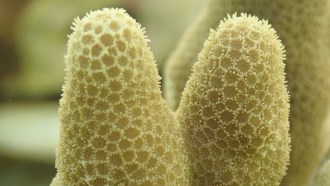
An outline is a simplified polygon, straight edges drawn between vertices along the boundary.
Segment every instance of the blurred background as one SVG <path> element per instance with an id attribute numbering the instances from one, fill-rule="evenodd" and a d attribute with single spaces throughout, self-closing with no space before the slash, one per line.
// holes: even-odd
<path id="1" fill-rule="evenodd" d="M 74 18 L 84 16 L 86 12 L 106 7 L 121 7 L 126 9 L 128 13 L 144 26 L 151 42 L 151 47 L 156 59 L 161 75 L 164 62 L 173 49 L 184 30 L 197 15 L 204 4 L 204 0 L 187 0 L 173 1 L 151 0 L 27 0 L 0 0 L 0 186 L 38 186 L 49 185 L 56 172 L 55 165 L 55 150 L 58 137 L 59 122 L 57 113 L 58 109 L 58 102 L 61 97 L 61 88 L 64 78 L 64 56 L 66 52 L 67 35 L 71 33 L 70 27 Z"/>

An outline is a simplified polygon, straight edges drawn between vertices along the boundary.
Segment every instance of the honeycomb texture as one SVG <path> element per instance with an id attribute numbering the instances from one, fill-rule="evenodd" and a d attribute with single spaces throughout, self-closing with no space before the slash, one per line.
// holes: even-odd
<path id="1" fill-rule="evenodd" d="M 328 161 L 324 163 L 324 164 L 319 171 L 316 176 L 315 181 L 312 185 L 315 186 L 329 186 L 330 184 L 330 160 L 328 160 Z"/>
<path id="2" fill-rule="evenodd" d="M 159 81 L 160 79 L 153 56 L 148 45 L 148 41 L 141 26 L 122 9 L 104 9 L 92 12 L 82 19 L 77 19 L 73 27 L 73 31 L 68 43 L 68 53 L 65 60 L 66 64 L 66 82 L 63 88 L 63 96 L 60 102 L 60 141 L 56 151 L 57 184 L 62 186 L 75 185 L 176 185 L 187 185 L 185 176 L 186 168 L 186 160 L 182 146 L 183 142 L 178 124 L 174 119 L 174 115 L 161 96 Z"/>
<path id="3" fill-rule="evenodd" d="M 192 49 L 188 46 L 200 45 L 201 40 L 206 39 L 207 35 L 205 32 L 196 32 L 203 29 L 198 27 L 208 27 L 212 24 L 211 28 L 215 28 L 218 24 L 214 21 L 215 17 L 219 20 L 223 19 L 227 13 L 244 12 L 255 15 L 261 19 L 267 19 L 272 25 L 277 32 L 285 47 L 286 51 L 286 78 L 290 95 L 290 130 L 292 142 L 291 145 L 290 164 L 286 175 L 282 184 L 284 186 L 305 186 L 311 178 L 313 172 L 327 151 L 330 141 L 330 133 L 324 128 L 329 128 L 329 123 L 324 122 L 330 110 L 330 78 L 326 78 L 330 73 L 329 49 L 326 47 L 328 39 L 325 25 L 328 25 L 327 15 L 329 4 L 329 0 L 293 0 L 289 1 L 283 0 L 253 0 L 253 2 L 244 0 L 209 0 L 208 14 L 201 13 L 203 18 L 195 21 L 199 24 L 194 23 L 191 28 L 187 31 L 179 46 L 174 53 L 180 53 L 192 56 L 186 61 L 187 57 L 174 56 L 169 62 L 165 80 L 172 79 L 170 82 L 181 89 L 168 89 L 173 92 L 177 91 L 176 95 L 180 95 L 180 91 L 183 91 L 184 83 L 190 75 L 190 69 L 194 62 L 197 61 L 197 55 L 199 48 Z M 192 38 L 186 41 L 184 38 Z M 166 93 L 173 95 L 175 93 Z M 176 100 L 180 100 L 177 96 Z"/>
<path id="4" fill-rule="evenodd" d="M 288 121 L 289 109 L 289 98 L 285 84 L 283 55 L 283 47 L 275 32 L 266 21 L 260 21 L 256 18 L 243 14 L 239 17 L 233 16 L 221 23 L 216 31 L 212 30 L 199 56 L 198 62 L 194 65 L 192 74 L 186 85 L 177 113 L 177 117 L 182 127 L 183 134 L 188 151 L 193 181 L 193 185 L 278 185 L 284 175 L 289 158 L 289 125 Z"/>

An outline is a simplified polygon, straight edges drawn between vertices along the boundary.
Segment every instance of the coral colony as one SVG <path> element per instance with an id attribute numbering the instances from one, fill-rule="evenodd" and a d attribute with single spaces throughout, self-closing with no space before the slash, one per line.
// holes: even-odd
<path id="1" fill-rule="evenodd" d="M 330 105 L 330 79 L 324 79 L 325 75 L 330 73 L 330 64 L 327 60 L 326 41 L 322 38 L 325 33 L 325 0 L 302 0 L 294 6 L 288 6 L 289 2 L 282 0 L 275 1 L 259 0 L 257 5 L 241 0 L 209 0 L 209 5 L 188 30 L 167 63 L 165 74 L 164 94 L 167 101 L 162 98 L 160 87 L 160 77 L 143 28 L 122 9 L 105 9 L 92 12 L 81 19 L 76 19 L 68 44 L 68 51 L 65 59 L 66 67 L 66 81 L 63 87 L 63 96 L 60 102 L 60 139 L 56 152 L 56 167 L 58 172 L 51 184 L 52 186 L 85 185 L 156 185 L 181 186 L 196 185 L 200 186 L 213 185 L 253 185 L 270 186 L 277 185 L 300 186 L 307 185 L 315 169 L 325 154 L 330 143 L 326 139 L 327 126 L 324 121 Z M 317 185 L 329 185 L 329 160 L 316 175 Z M 234 11 L 248 13 L 256 16 L 245 14 L 233 14 L 225 19 L 225 15 Z M 301 15 L 301 7 L 309 13 Z M 269 23 L 262 18 L 270 19 Z"/>

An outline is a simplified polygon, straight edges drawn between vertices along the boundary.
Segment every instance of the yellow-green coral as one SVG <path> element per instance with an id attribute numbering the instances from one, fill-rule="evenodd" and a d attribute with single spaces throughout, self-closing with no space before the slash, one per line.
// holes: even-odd
<path id="1" fill-rule="evenodd" d="M 50 185 L 51 186 L 59 186 L 58 180 L 57 176 L 55 176 L 52 181 Z"/>
<path id="2" fill-rule="evenodd" d="M 316 186 L 329 186 L 330 184 L 330 160 L 328 160 L 328 161 L 324 163 L 324 164 L 319 171 L 318 170 L 315 180 L 315 182 L 311 185 Z"/>
<path id="3" fill-rule="evenodd" d="M 190 75 L 191 69 L 193 65 L 197 59 L 198 52 L 202 49 L 204 42 L 208 35 L 211 28 L 215 28 L 218 24 L 221 19 L 226 15 L 224 14 L 219 14 L 218 7 L 208 2 L 208 5 L 202 12 L 188 29 L 181 40 L 181 41 L 171 55 L 165 65 L 164 75 L 165 73 L 164 82 L 164 95 L 170 106 L 174 110 L 176 110 L 179 104 L 181 94 Z M 221 1 L 217 0 L 214 3 Z"/>
<path id="4" fill-rule="evenodd" d="M 185 87 L 177 113 L 177 118 L 182 126 L 183 134 L 188 151 L 192 171 L 193 185 L 278 185 L 284 175 L 289 158 L 289 124 L 288 120 L 289 110 L 289 98 L 285 84 L 283 55 L 283 47 L 275 32 L 266 21 L 260 21 L 256 18 L 243 14 L 239 17 L 233 16 L 221 23 L 216 31 L 211 31 L 197 62 L 193 68 L 193 72 Z"/>
<path id="5" fill-rule="evenodd" d="M 60 102 L 60 140 L 56 154 L 56 165 L 58 172 L 53 184 L 63 186 L 74 185 L 186 185 L 188 181 L 185 177 L 186 165 L 186 158 L 182 147 L 183 143 L 178 126 L 173 114 L 161 96 L 159 84 L 159 78 L 153 56 L 148 46 L 148 41 L 141 26 L 121 9 L 104 9 L 92 12 L 82 19 L 77 19 L 74 25 L 73 32 L 68 43 L 68 52 L 66 58 L 66 82 L 63 89 L 63 96 Z"/>
<path id="6" fill-rule="evenodd" d="M 326 124 L 324 121 L 330 109 L 330 78 L 326 78 L 330 73 L 330 64 L 328 60 L 327 41 L 326 30 L 328 5 L 330 1 L 324 0 L 293 0 L 289 1 L 283 0 L 256 0 L 252 1 L 240 0 L 209 0 L 208 14 L 203 12 L 201 18 L 194 23 L 190 29 L 186 32 L 185 36 L 168 62 L 165 80 L 167 98 L 174 106 L 178 104 L 179 97 L 186 81 L 189 77 L 192 64 L 197 60 L 198 47 L 193 48 L 190 46 L 200 46 L 201 41 L 207 37 L 206 31 L 207 29 L 216 27 L 214 19 L 222 20 L 226 13 L 243 12 L 250 13 L 257 16 L 262 19 L 267 19 L 273 26 L 277 32 L 285 47 L 287 56 L 286 65 L 286 78 L 288 82 L 288 89 L 290 93 L 290 102 L 291 106 L 290 117 L 290 131 L 292 138 L 292 148 L 289 168 L 282 185 L 297 185 L 301 186 L 306 185 L 316 167 L 326 152 L 330 142 L 328 130 L 324 130 Z M 198 30 L 204 30 L 202 33 Z"/>
<path id="7" fill-rule="evenodd" d="M 256 0 L 252 3 L 244 0 L 209 0 L 209 4 L 170 59 L 166 69 L 165 96 L 174 110 L 180 102 L 181 88 L 186 87 L 175 118 L 162 98 L 159 88 L 159 77 L 143 29 L 121 9 L 106 9 L 94 12 L 76 22 L 73 33 L 69 41 L 68 53 L 66 57 L 67 75 L 60 111 L 61 119 L 61 139 L 58 147 L 56 164 L 58 173 L 52 185 L 182 185 L 192 184 L 197 185 L 287 185 L 306 185 L 316 167 L 324 155 L 330 142 L 325 120 L 330 108 L 330 78 L 325 78 L 330 72 L 330 64 L 327 60 L 329 53 L 326 46 L 326 8 L 329 3 L 325 0 L 276 1 L 266 0 Z M 217 30 L 211 32 L 207 41 L 203 44 L 210 27 L 215 27 L 225 14 L 235 12 L 248 12 L 262 19 L 268 19 L 277 31 L 287 51 L 286 69 L 291 108 L 290 117 L 290 130 L 292 137 L 291 164 L 283 181 L 289 156 L 288 96 L 285 83 L 282 46 L 274 31 L 266 22 L 247 15 L 230 17 L 219 25 Z M 197 60 L 197 54 L 204 46 L 187 85 L 186 81 L 190 75 L 190 69 Z M 189 164 L 185 156 L 182 133 L 188 150 Z M 186 175 L 187 165 L 190 169 Z"/>

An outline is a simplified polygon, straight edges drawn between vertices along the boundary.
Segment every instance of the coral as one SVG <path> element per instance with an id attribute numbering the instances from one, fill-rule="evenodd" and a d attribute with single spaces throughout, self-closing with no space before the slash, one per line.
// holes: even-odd
<path id="1" fill-rule="evenodd" d="M 58 178 L 59 177 L 55 176 L 52 181 L 50 185 L 51 186 L 59 186 L 58 179 Z"/>
<path id="2" fill-rule="evenodd" d="M 193 72 L 185 87 L 177 113 L 178 120 L 182 126 L 183 134 L 188 151 L 192 169 L 193 185 L 278 185 L 285 172 L 289 157 L 289 125 L 288 121 L 289 109 L 289 98 L 285 84 L 283 55 L 283 48 L 274 31 L 266 21 L 260 21 L 256 18 L 243 14 L 239 17 L 230 17 L 220 24 L 216 31 L 211 31 L 197 62 L 193 68 Z"/>
<path id="3" fill-rule="evenodd" d="M 327 8 L 330 1 L 324 0 L 296 0 L 290 1 L 280 0 L 276 1 L 270 0 L 256 0 L 252 2 L 243 0 L 209 0 L 209 4 L 206 9 L 187 31 L 172 56 L 169 58 L 165 73 L 165 93 L 167 99 L 174 110 L 179 101 L 181 93 L 190 74 L 190 70 L 194 62 L 197 61 L 197 54 L 202 47 L 201 43 L 207 36 L 207 29 L 217 27 L 215 19 L 222 20 L 227 13 L 244 12 L 255 15 L 262 19 L 267 19 L 273 26 L 282 41 L 286 49 L 286 78 L 290 95 L 290 131 L 292 139 L 292 149 L 290 157 L 290 165 L 288 169 L 288 173 L 285 177 L 282 185 L 297 185 L 302 186 L 307 184 L 318 164 L 325 154 L 330 142 L 328 130 L 325 130 L 328 124 L 324 122 L 330 110 L 330 79 L 326 78 L 330 72 L 330 64 L 328 60 L 329 52 L 326 46 L 328 41 L 326 34 L 327 17 Z"/>
<path id="4" fill-rule="evenodd" d="M 199 12 L 203 6 L 207 1 L 195 0 L 182 0 L 174 2 L 173 1 L 155 0 L 150 1 L 140 1 L 141 5 L 137 15 L 137 19 L 146 27 L 148 36 L 152 42 L 149 44 L 156 59 L 157 65 L 160 75 L 162 75 L 164 68 L 165 63 L 168 57 L 169 53 L 174 48 L 181 36 L 182 32 L 196 16 L 196 12 Z"/>
<path id="5" fill-rule="evenodd" d="M 324 164 L 321 168 L 317 173 L 315 180 L 315 182 L 311 185 L 320 186 L 329 186 L 330 184 L 330 160 L 328 160 L 328 161 L 324 163 Z"/>
<path id="6" fill-rule="evenodd" d="M 32 0 L 20 15 L 14 32 L 16 36 L 15 41 L 20 58 L 18 59 L 20 64 L 20 73 L 5 81 L 4 87 L 6 96 L 13 97 L 45 98 L 57 95 L 61 92 L 61 86 L 63 83 L 64 69 L 64 63 L 61 62 L 66 50 L 66 44 L 68 30 L 73 18 L 84 13 L 92 8 L 94 9 L 106 6 L 115 6 L 119 4 L 118 0 L 114 0 L 110 2 L 106 1 L 82 1 L 76 0 L 68 1 L 64 0 L 46 1 Z M 30 46 L 33 42 L 33 47 Z"/>
<path id="7" fill-rule="evenodd" d="M 157 73 L 156 65 L 152 54 L 148 46 L 148 41 L 140 25 L 121 9 L 104 9 L 92 12 L 82 19 L 77 19 L 68 43 L 68 52 L 65 60 L 66 64 L 66 82 L 63 88 L 63 96 L 60 102 L 60 141 L 57 148 L 56 157 L 56 166 L 59 171 L 52 185 L 186 185 L 186 158 L 183 148 L 183 142 L 178 123 L 170 109 L 161 96 L 159 82 L 160 78 Z"/>
<path id="8" fill-rule="evenodd" d="M 227 14 L 222 14 L 218 15 L 217 8 L 220 6 L 215 6 L 210 3 L 208 5 L 196 19 L 186 32 L 178 45 L 169 58 L 165 65 L 164 76 L 164 96 L 173 110 L 176 110 L 179 104 L 181 94 L 190 75 L 192 66 L 197 59 L 198 52 L 202 49 L 204 41 L 209 33 L 210 28 L 214 28 L 219 25 L 219 21 Z M 213 2 L 221 2 L 217 0 Z"/>
<path id="9" fill-rule="evenodd" d="M 209 0 L 206 8 L 186 34 L 176 50 L 169 59 L 165 73 L 165 96 L 173 110 L 178 109 L 175 113 L 171 111 L 166 102 L 162 99 L 156 65 L 143 29 L 137 22 L 120 9 L 108 9 L 92 12 L 81 20 L 77 19 L 68 46 L 68 53 L 66 57 L 66 82 L 63 89 L 64 93 L 60 103 L 60 142 L 58 146 L 56 164 L 58 172 L 51 185 L 235 185 L 306 185 L 310 180 L 319 163 L 324 156 L 330 144 L 329 124 L 326 120 L 330 109 L 330 78 L 325 78 L 330 72 L 329 54 L 326 37 L 326 9 L 330 3 L 326 0 L 275 1 L 267 0 L 256 0 L 252 3 L 244 0 Z M 226 13 L 245 12 L 270 21 L 274 29 L 266 22 L 245 14 L 229 17 L 220 23 L 216 30 L 208 30 L 216 27 Z M 284 55 L 281 40 L 286 49 L 286 66 L 283 62 Z M 290 153 L 290 134 L 292 138 L 292 149 Z M 274 31 L 278 31 L 279 39 Z"/>
<path id="10" fill-rule="evenodd" d="M 327 168 L 326 167 L 329 162 L 330 158 L 330 146 L 327 153 L 321 162 L 320 164 L 319 162 L 318 168 L 314 171 L 313 178 L 314 179 L 311 179 L 308 185 L 313 186 L 317 186 L 321 185 L 321 183 L 325 181 L 326 176 L 326 172 L 325 174 Z M 330 113 L 327 121 L 329 122 L 330 120 Z M 329 126 L 328 130 L 330 130 L 330 125 L 327 126 Z M 330 185 L 330 182 L 329 183 L 326 185 Z M 329 172 L 328 174 L 330 175 Z M 328 180 L 330 181 L 330 179 Z"/>

